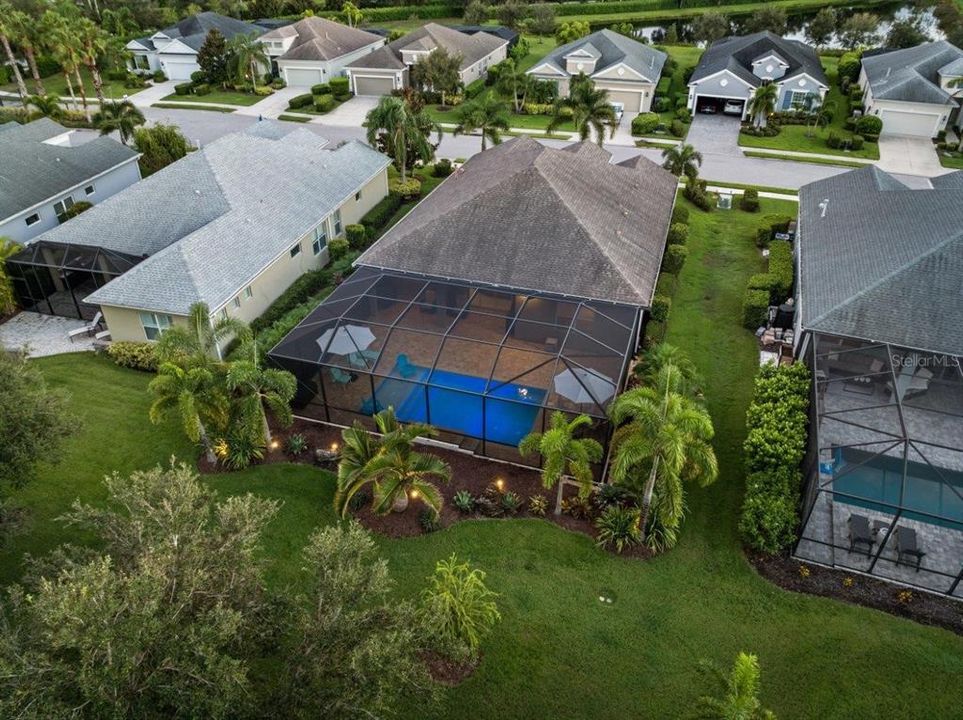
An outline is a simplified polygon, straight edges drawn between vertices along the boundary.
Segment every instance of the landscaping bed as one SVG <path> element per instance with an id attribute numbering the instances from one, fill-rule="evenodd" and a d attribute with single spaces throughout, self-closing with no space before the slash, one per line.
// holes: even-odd
<path id="1" fill-rule="evenodd" d="M 162 98 L 162 101 L 194 102 L 212 104 L 219 104 L 239 106 L 249 106 L 253 105 L 269 96 L 236 91 L 220 90 L 211 90 L 210 92 L 199 94 L 183 94 L 173 93 Z"/>

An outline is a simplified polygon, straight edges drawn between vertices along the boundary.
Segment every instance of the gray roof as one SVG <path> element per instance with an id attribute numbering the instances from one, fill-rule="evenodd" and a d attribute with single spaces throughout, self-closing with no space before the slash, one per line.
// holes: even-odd
<path id="1" fill-rule="evenodd" d="M 883 99 L 944 105 L 954 103 L 952 96 L 940 87 L 939 71 L 948 66 L 953 67 L 963 59 L 963 51 L 946 41 L 942 40 L 905 49 L 891 51 L 864 57 L 862 63 L 874 99 Z"/>
<path id="2" fill-rule="evenodd" d="M 265 33 L 261 39 L 267 41 L 284 39 L 296 34 L 296 38 L 291 48 L 279 59 L 288 60 L 315 61 L 325 61 L 332 60 L 383 40 L 381 36 L 326 19 L 312 16 L 304 18 L 290 25 Z"/>
<path id="3" fill-rule="evenodd" d="M 690 79 L 690 84 L 726 70 L 757 88 L 764 81 L 752 73 L 752 62 L 773 53 L 789 66 L 780 81 L 805 73 L 828 88 L 828 82 L 818 56 L 812 47 L 799 41 L 786 39 L 769 31 L 763 31 L 749 35 L 725 37 L 712 43 L 702 56 Z"/>
<path id="4" fill-rule="evenodd" d="M 228 40 L 237 35 L 242 34 L 247 35 L 254 34 L 260 36 L 264 31 L 263 27 L 212 12 L 206 11 L 185 18 L 176 24 L 161 31 L 169 37 L 176 38 L 196 51 L 200 49 L 210 30 L 216 29 Z M 149 38 L 137 40 L 145 45 L 144 39 L 150 42 Z"/>
<path id="5" fill-rule="evenodd" d="M 538 67 L 547 63 L 563 74 L 567 74 L 565 57 L 576 50 L 583 49 L 597 58 L 594 74 L 621 63 L 642 75 L 653 83 L 657 83 L 667 57 L 666 54 L 647 45 L 607 29 L 603 29 L 573 42 L 558 47 L 534 66 Z"/>
<path id="6" fill-rule="evenodd" d="M 46 118 L 42 118 L 25 125 L 9 123 L 7 129 L 0 134 L 0 220 L 6 219 L 80 184 L 122 163 L 136 159 L 138 153 L 109 137 L 103 136 L 77 144 L 50 144 L 45 141 L 72 131 Z M 71 136 L 81 135 L 75 132 Z"/>
<path id="7" fill-rule="evenodd" d="M 678 179 L 646 158 L 624 165 L 610 165 L 610 154 L 593 143 L 579 143 L 561 150 L 551 149 L 529 138 L 516 138 L 473 157 L 360 257 L 357 264 L 445 278 L 452 278 L 528 291 L 537 291 L 646 306 L 650 305 L 661 262 Z"/>
<path id="8" fill-rule="evenodd" d="M 963 294 L 963 171 L 933 180 L 934 189 L 912 190 L 873 165 L 801 187 L 797 241 L 800 273 L 800 308 L 802 326 L 807 329 L 899 345 L 915 349 L 963 355 L 963 303 L 959 302 Z"/>
<path id="9" fill-rule="evenodd" d="M 249 130 L 221 138 L 108 199 L 64 225 L 42 234 L 37 240 L 102 247 L 131 255 L 149 257 L 87 298 L 90 303 L 186 314 L 192 303 L 202 301 L 215 310 L 247 285 L 258 273 L 386 166 L 388 159 L 357 140 L 331 150 L 321 148 L 328 142 L 302 127 L 285 134 L 278 124 L 267 121 L 253 125 Z"/>
<path id="10" fill-rule="evenodd" d="M 435 23 L 428 23 L 420 28 L 390 43 L 386 47 L 352 62 L 346 67 L 353 68 L 386 69 L 402 69 L 406 66 L 402 61 L 401 51 L 407 49 L 431 50 L 436 47 L 445 48 L 450 55 L 462 56 L 461 69 L 469 67 L 501 47 L 508 44 L 508 40 L 486 33 L 467 34 Z"/>

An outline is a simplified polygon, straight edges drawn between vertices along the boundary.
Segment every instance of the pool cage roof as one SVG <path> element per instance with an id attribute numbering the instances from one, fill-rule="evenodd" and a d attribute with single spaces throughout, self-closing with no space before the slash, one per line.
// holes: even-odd
<path id="1" fill-rule="evenodd" d="M 268 355 L 281 366 L 293 361 L 459 390 L 472 395 L 519 400 L 551 410 L 556 409 L 605 419 L 607 407 L 617 392 L 638 338 L 639 307 L 521 292 L 458 281 L 433 279 L 362 267 L 340 286 L 277 345 Z"/>
<path id="2" fill-rule="evenodd" d="M 7 263 L 42 267 L 72 271 L 89 271 L 105 273 L 109 275 L 120 275 L 139 263 L 143 258 L 99 247 L 67 243 L 40 241 L 32 243 L 8 259 Z"/>

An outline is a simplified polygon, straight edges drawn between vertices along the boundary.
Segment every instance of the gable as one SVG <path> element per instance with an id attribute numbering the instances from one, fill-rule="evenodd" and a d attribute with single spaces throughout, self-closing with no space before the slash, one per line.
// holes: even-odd
<path id="1" fill-rule="evenodd" d="M 197 51 L 179 40 L 175 39 L 158 48 L 158 52 L 162 54 L 187 55 L 196 55 Z"/>
<path id="2" fill-rule="evenodd" d="M 527 74 L 532 74 L 553 75 L 559 77 L 567 77 L 567 75 L 556 67 L 548 63 L 544 63 L 527 71 Z"/>
<path id="3" fill-rule="evenodd" d="M 594 78 L 630 81 L 637 81 L 652 84 L 654 81 L 629 67 L 624 63 L 617 63 L 617 64 L 600 70 L 591 76 Z"/>
<path id="4" fill-rule="evenodd" d="M 823 84 L 817 79 L 806 73 L 801 73 L 795 75 L 781 78 L 779 84 L 793 89 L 806 90 L 810 90 L 828 87 Z"/>
<path id="5" fill-rule="evenodd" d="M 746 88 L 753 88 L 751 84 L 728 70 L 722 70 L 698 80 L 689 82 L 689 87 L 697 87 L 710 81 L 714 84 L 722 85 L 724 80 L 727 85 L 734 81 L 740 86 Z"/>

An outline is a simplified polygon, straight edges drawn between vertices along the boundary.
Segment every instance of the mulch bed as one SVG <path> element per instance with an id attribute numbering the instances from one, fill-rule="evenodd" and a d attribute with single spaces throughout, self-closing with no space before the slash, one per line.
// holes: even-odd
<path id="1" fill-rule="evenodd" d="M 783 556 L 766 556 L 747 552 L 747 557 L 759 574 L 781 588 L 796 592 L 830 598 L 852 604 L 876 609 L 923 624 L 937 626 L 963 636 L 963 602 L 915 590 L 911 590 L 891 583 L 838 569 L 827 568 L 802 562 Z M 799 569 L 806 568 L 808 575 Z"/>
<path id="2" fill-rule="evenodd" d="M 422 652 L 421 657 L 433 680 L 447 686 L 454 687 L 472 675 L 479 665 L 481 660 L 480 656 L 476 659 L 463 662 L 459 662 L 436 652 Z"/>

